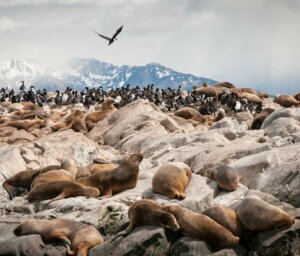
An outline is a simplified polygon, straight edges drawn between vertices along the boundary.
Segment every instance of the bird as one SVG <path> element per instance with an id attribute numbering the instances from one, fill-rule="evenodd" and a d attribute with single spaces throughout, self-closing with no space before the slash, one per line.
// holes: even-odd
<path id="1" fill-rule="evenodd" d="M 123 27 L 123 24 L 121 27 L 117 29 L 114 35 L 110 38 L 103 35 L 95 31 L 94 32 L 101 37 L 109 41 L 108 45 L 110 45 L 115 41 L 113 40 L 117 40 L 117 38 L 116 38 L 118 34 L 122 31 Z"/>

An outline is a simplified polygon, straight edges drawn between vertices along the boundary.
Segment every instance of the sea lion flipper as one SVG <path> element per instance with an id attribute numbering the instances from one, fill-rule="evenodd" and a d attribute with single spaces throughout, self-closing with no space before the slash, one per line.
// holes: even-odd
<path id="1" fill-rule="evenodd" d="M 112 242 L 118 238 L 122 236 L 123 238 L 127 235 L 133 230 L 134 226 L 131 222 L 130 222 L 128 226 L 125 230 L 120 232 L 115 236 L 108 241 L 111 242 Z"/>
<path id="2" fill-rule="evenodd" d="M 46 205 L 47 206 L 53 202 L 58 200 L 66 198 L 66 196 L 67 196 L 65 192 L 60 193 L 58 196 L 57 196 L 48 202 Z"/>

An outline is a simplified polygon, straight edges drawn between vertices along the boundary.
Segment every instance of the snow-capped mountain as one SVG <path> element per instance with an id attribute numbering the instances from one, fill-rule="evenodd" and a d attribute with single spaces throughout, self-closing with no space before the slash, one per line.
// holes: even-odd
<path id="1" fill-rule="evenodd" d="M 14 87 L 20 84 L 20 81 L 25 81 L 25 83 L 30 84 L 34 81 L 38 79 L 45 73 L 45 69 L 42 65 L 37 62 L 33 60 L 21 60 L 11 59 L 13 60 L 9 60 L 0 62 L 0 87 L 9 86 L 13 88 Z"/>
<path id="2" fill-rule="evenodd" d="M 0 62 L 0 87 L 4 87 L 9 86 L 13 88 L 18 86 L 23 79 L 27 85 L 32 84 L 39 88 L 47 88 L 48 90 L 63 89 L 67 86 L 78 89 L 82 89 L 85 87 L 97 87 L 101 85 L 105 89 L 110 86 L 115 87 L 120 87 L 129 84 L 133 86 L 145 86 L 148 84 L 154 84 L 156 87 L 163 88 L 169 87 L 177 89 L 179 84 L 188 89 L 195 85 L 200 85 L 205 82 L 213 85 L 216 81 L 209 79 L 188 74 L 180 73 L 156 63 L 148 64 L 144 66 L 130 66 L 126 65 L 120 66 L 115 66 L 111 64 L 94 59 L 88 59 L 74 58 L 56 72 L 48 72 L 36 62 L 30 61 L 15 60 Z"/>

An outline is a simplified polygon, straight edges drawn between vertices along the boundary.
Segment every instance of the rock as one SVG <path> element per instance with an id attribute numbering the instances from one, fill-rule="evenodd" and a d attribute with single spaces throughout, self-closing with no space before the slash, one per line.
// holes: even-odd
<path id="1" fill-rule="evenodd" d="M 300 122 L 291 117 L 283 117 L 276 119 L 272 122 L 273 123 L 265 128 L 266 133 L 269 137 L 280 136 L 284 138 L 285 137 L 289 136 L 295 132 L 300 130 Z"/>
<path id="2" fill-rule="evenodd" d="M 168 132 L 185 131 L 180 126 L 167 115 L 158 110 L 158 109 L 155 105 L 144 100 L 137 100 L 113 113 L 107 118 L 100 122 L 89 132 L 88 137 L 95 141 L 100 141 L 104 143 L 118 148 L 123 147 L 127 149 L 131 149 L 134 153 L 139 150 L 133 146 L 137 143 L 142 143 L 147 136 L 153 136 L 153 138 L 167 134 Z M 136 139 L 135 136 L 140 139 L 134 143 L 128 140 Z"/>
<path id="3" fill-rule="evenodd" d="M 42 150 L 42 155 L 39 156 L 39 162 L 41 166 L 45 166 L 61 164 L 59 163 L 66 158 L 73 158 L 78 166 L 85 166 L 92 161 L 95 156 L 101 155 L 101 151 L 97 145 L 97 144 L 87 138 L 81 133 L 75 132 L 72 130 L 65 130 L 67 131 L 56 132 L 43 137 L 35 141 L 34 148 L 38 148 Z"/>
<path id="4" fill-rule="evenodd" d="M 300 143 L 295 143 L 297 144 L 288 145 L 244 157 L 229 165 L 240 174 L 240 182 L 252 189 L 258 189 L 264 192 L 270 193 L 280 200 L 291 204 L 296 207 L 300 207 L 300 177 L 299 179 L 300 171 L 300 161 L 299 157 L 300 153 Z"/>
<path id="5" fill-rule="evenodd" d="M 256 252 L 256 255 L 263 256 L 267 256 L 271 255 L 278 256 L 299 255 L 300 251 L 300 221 L 296 220 L 295 224 L 291 228 L 284 230 L 273 230 L 260 233 L 256 236 L 250 244 L 251 249 Z"/>
<path id="6" fill-rule="evenodd" d="M 213 248 L 207 243 L 203 241 L 196 239 L 188 237 L 183 237 L 179 239 L 171 246 L 170 251 L 170 255 L 175 256 L 189 256 L 191 255 L 196 256 L 200 256 L 211 255 L 213 252 Z"/>
<path id="7" fill-rule="evenodd" d="M 164 229 L 159 227 L 153 226 L 142 226 L 134 229 L 129 235 L 122 239 L 119 239 L 112 243 L 106 243 L 102 245 L 92 248 L 89 253 L 89 256 L 108 255 L 118 256 L 133 255 L 137 256 L 148 255 L 158 256 L 162 255 L 166 255 L 168 251 L 169 245 Z"/>
<path id="8" fill-rule="evenodd" d="M 26 235 L 28 236 L 23 236 L 7 240 L 1 241 L 0 242 L 0 256 L 7 256 L 11 255 L 11 256 L 15 255 L 20 256 L 24 255 L 29 256 L 42 256 L 44 255 L 44 251 L 45 245 L 39 235 Z"/>
<path id="9" fill-rule="evenodd" d="M 13 212 L 25 214 L 26 215 L 30 214 L 34 214 L 36 211 L 35 206 L 31 204 L 23 205 L 19 204 L 22 202 L 9 202 L 6 206 L 6 208 L 9 212 Z"/>
<path id="10" fill-rule="evenodd" d="M 22 157 L 20 153 L 20 150 L 14 145 L 10 146 L 5 146 L 0 148 L 0 184 L 2 185 L 5 180 L 18 173 L 18 172 L 26 170 L 26 163 Z M 2 201 L 6 201 L 8 196 L 7 192 L 4 190 L 2 186 L 0 186 L 0 202 Z"/>
<path id="11" fill-rule="evenodd" d="M 224 117 L 224 118 L 217 122 L 212 125 L 211 128 L 212 129 L 228 128 L 233 130 L 237 133 L 240 133 L 246 131 L 248 128 L 247 124 L 241 124 L 234 118 L 228 117 Z"/>
<path id="12" fill-rule="evenodd" d="M 300 108 L 283 108 L 285 109 L 280 109 L 270 114 L 265 120 L 262 125 L 262 129 L 264 129 L 271 125 L 276 119 L 283 118 L 292 118 L 296 120 L 296 121 L 300 121 Z"/>
<path id="13" fill-rule="evenodd" d="M 229 192 L 221 190 L 218 191 L 220 191 L 217 195 L 215 192 L 214 198 L 211 202 L 211 206 L 216 206 L 221 205 L 226 206 L 228 207 L 237 203 L 244 199 L 244 198 L 247 194 L 249 190 L 247 187 L 240 183 L 239 184 L 238 189 L 232 192 Z"/>

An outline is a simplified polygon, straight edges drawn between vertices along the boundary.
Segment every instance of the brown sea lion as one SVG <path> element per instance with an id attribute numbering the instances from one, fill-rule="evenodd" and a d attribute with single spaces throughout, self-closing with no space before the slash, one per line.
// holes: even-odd
<path id="1" fill-rule="evenodd" d="M 225 165 L 218 166 L 220 167 L 209 169 L 207 175 L 207 176 L 215 180 L 220 188 L 227 191 L 234 191 L 237 189 L 239 181 L 239 174 L 233 170 L 229 166 Z"/>
<path id="2" fill-rule="evenodd" d="M 152 179 L 152 185 L 153 191 L 157 193 L 162 194 L 170 198 L 183 199 L 186 197 L 185 190 L 189 183 L 192 176 L 192 172 L 190 168 L 186 164 L 179 162 L 173 162 L 162 165 L 155 174 Z"/>
<path id="3" fill-rule="evenodd" d="M 94 158 L 96 159 L 93 159 L 93 163 L 91 163 L 84 167 L 77 167 L 77 172 L 76 179 L 86 177 L 99 171 L 107 171 L 112 170 L 118 167 L 118 164 L 116 164 L 106 160 L 98 158 Z"/>
<path id="4" fill-rule="evenodd" d="M 74 255 L 87 256 L 89 249 L 104 242 L 102 237 L 100 233 L 92 226 L 71 220 L 63 219 L 55 219 L 53 220 L 28 220 L 16 227 L 14 231 L 13 231 L 16 236 L 22 236 L 32 234 L 38 234 L 42 237 L 43 241 L 47 243 L 51 243 L 61 241 L 66 242 L 68 250 L 67 251 L 69 255 Z"/>
<path id="5" fill-rule="evenodd" d="M 175 112 L 174 115 L 188 120 L 191 119 L 200 123 L 204 123 L 206 122 L 206 118 L 202 115 L 199 112 L 199 111 L 193 108 L 189 107 L 183 107 Z"/>
<path id="6" fill-rule="evenodd" d="M 59 169 L 54 169 L 46 170 L 41 171 L 40 174 L 36 176 L 33 180 L 31 185 L 31 189 L 37 186 L 42 184 L 47 183 L 58 181 L 75 181 L 76 177 L 77 169 L 74 160 L 70 159 L 65 159 L 62 163 Z"/>
<path id="7" fill-rule="evenodd" d="M 218 96 L 218 90 L 217 90 L 213 87 L 202 87 L 195 89 L 196 96 L 197 95 L 205 95 L 207 97 L 213 97 Z"/>
<path id="8" fill-rule="evenodd" d="M 268 203 L 258 198 L 250 197 L 244 199 L 238 206 L 236 210 L 237 215 L 243 227 L 244 228 L 249 230 L 253 232 L 257 232 L 279 228 L 284 228 L 286 229 L 291 227 L 294 223 L 295 219 L 279 208 Z"/>
<path id="9" fill-rule="evenodd" d="M 209 217 L 199 213 L 196 213 L 180 206 L 172 205 L 168 206 L 164 206 L 162 209 L 173 214 L 177 221 L 183 234 L 187 236 L 196 238 L 207 241 L 211 244 L 220 247 L 235 247 L 239 242 L 239 237 L 234 236 L 230 231 Z"/>
<path id="10" fill-rule="evenodd" d="M 92 112 L 88 114 L 87 115 L 85 119 L 86 125 L 87 123 L 88 128 L 94 128 L 92 127 L 94 123 L 98 123 L 98 122 L 103 120 L 106 117 L 114 111 L 112 110 L 105 110 L 103 111 L 102 110 L 98 111 Z"/>
<path id="11" fill-rule="evenodd" d="M 300 102 L 297 100 L 292 96 L 286 94 L 282 94 L 277 96 L 276 96 L 274 100 L 275 103 L 279 104 L 284 107 L 286 107 L 299 106 L 300 104 Z"/>
<path id="12" fill-rule="evenodd" d="M 242 229 L 240 226 L 239 220 L 238 220 L 236 212 L 232 209 L 224 206 L 215 206 L 207 209 L 201 213 L 205 215 L 216 221 L 218 223 L 227 229 L 233 234 L 236 236 L 240 237 L 242 233 Z"/>
<path id="13" fill-rule="evenodd" d="M 109 197 L 116 193 L 118 193 L 126 189 L 130 189 L 136 186 L 139 170 L 139 165 L 143 158 L 143 153 L 133 154 L 127 157 L 124 157 L 119 166 L 112 170 L 104 171 L 100 171 L 96 172 L 88 177 L 79 179 L 76 181 L 86 186 L 97 187 L 100 191 L 102 196 Z"/>
<path id="14" fill-rule="evenodd" d="M 114 99 L 110 97 L 107 97 L 103 103 L 102 104 L 101 109 L 102 111 L 113 110 L 118 110 L 114 107 L 113 102 L 114 104 Z"/>
<path id="15" fill-rule="evenodd" d="M 129 208 L 128 212 L 129 224 L 127 228 L 123 231 L 117 234 L 112 240 L 114 240 L 121 236 L 125 236 L 131 232 L 135 227 L 147 225 L 154 225 L 161 226 L 167 229 L 174 231 L 178 231 L 180 227 L 179 226 L 174 216 L 170 213 L 162 210 L 162 206 L 158 203 L 153 200 L 146 199 L 142 199 L 133 203 Z"/>
<path id="16" fill-rule="evenodd" d="M 220 82 L 222 83 L 218 83 L 214 85 L 214 87 L 218 87 L 231 88 L 236 88 L 232 83 L 226 82 Z"/>
<path id="17" fill-rule="evenodd" d="M 14 198 L 14 197 L 19 195 L 19 193 L 17 193 L 23 191 L 17 188 L 22 188 L 28 190 L 29 192 L 32 181 L 34 178 L 34 174 L 38 172 L 39 171 L 33 170 L 29 170 L 27 171 L 22 171 L 13 176 L 5 181 L 3 184 L 3 188 L 8 192 L 10 199 Z"/>
<path id="18" fill-rule="evenodd" d="M 68 129 L 72 129 L 77 132 L 87 133 L 87 128 L 84 119 L 84 114 L 81 110 L 77 109 L 76 109 L 69 115 L 66 118 L 63 122 L 54 124 L 51 128 L 52 128 L 53 131 L 57 131 L 60 130 L 60 131 Z"/>
<path id="19" fill-rule="evenodd" d="M 42 128 L 46 126 L 46 122 L 45 120 L 37 119 L 28 119 L 24 120 L 17 120 L 6 123 L 5 125 L 8 126 L 14 127 L 18 129 L 23 129 L 27 131 L 31 130 L 35 128 Z"/>
<path id="20" fill-rule="evenodd" d="M 248 102 L 253 103 L 262 103 L 262 101 L 260 97 L 258 95 L 246 92 L 240 92 L 242 93 L 238 93 L 239 97 L 247 99 Z"/>
<path id="21" fill-rule="evenodd" d="M 274 112 L 274 109 L 270 108 L 266 108 L 262 110 L 253 120 L 251 126 L 251 130 L 260 129 L 261 129 L 262 124 L 267 117 L 273 112 Z"/>
<path id="22" fill-rule="evenodd" d="M 54 199 L 50 202 L 57 200 L 70 197 L 83 196 L 92 197 L 96 197 L 100 196 L 100 192 L 97 188 L 85 186 L 73 181 L 56 181 L 54 182 L 46 183 L 36 186 L 28 193 L 27 198 L 29 202 L 46 200 L 50 199 Z"/>
<path id="23" fill-rule="evenodd" d="M 261 92 L 251 88 L 236 88 L 232 89 L 232 91 L 238 93 L 238 94 L 243 93 L 247 93 L 256 95 L 260 98 L 268 98 L 268 94 L 263 92 Z"/>

